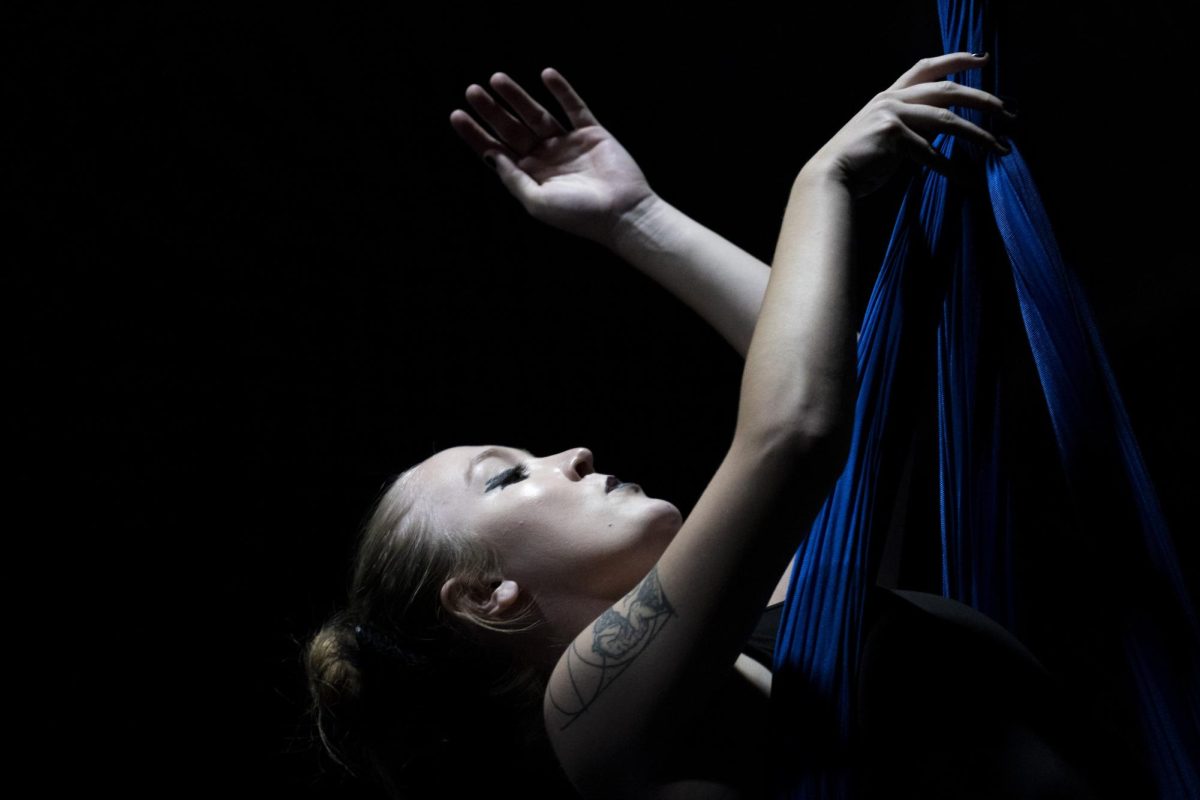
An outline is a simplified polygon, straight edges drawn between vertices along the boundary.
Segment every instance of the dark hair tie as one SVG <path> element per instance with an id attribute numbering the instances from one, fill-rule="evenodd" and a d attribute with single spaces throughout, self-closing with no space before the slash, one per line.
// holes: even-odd
<path id="1" fill-rule="evenodd" d="M 429 660 L 425 656 L 404 647 L 392 636 L 367 623 L 361 623 L 353 627 L 357 643 L 362 652 L 380 657 L 391 663 L 406 668 L 428 666 Z"/>

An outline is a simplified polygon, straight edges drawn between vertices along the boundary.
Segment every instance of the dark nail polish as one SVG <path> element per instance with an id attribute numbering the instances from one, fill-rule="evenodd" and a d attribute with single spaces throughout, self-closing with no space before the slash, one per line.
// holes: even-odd
<path id="1" fill-rule="evenodd" d="M 971 52 L 972 56 L 979 58 L 983 58 L 986 57 L 987 53 L 985 52 Z"/>
<path id="2" fill-rule="evenodd" d="M 496 168 L 496 161 L 490 154 L 483 157 L 484 162 L 492 169 L 495 170 Z"/>

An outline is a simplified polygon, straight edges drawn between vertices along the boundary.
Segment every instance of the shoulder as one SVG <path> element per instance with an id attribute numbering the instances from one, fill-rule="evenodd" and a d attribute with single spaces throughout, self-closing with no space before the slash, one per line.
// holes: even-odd
<path id="1" fill-rule="evenodd" d="M 1020 639 L 998 622 L 964 602 L 932 593 L 877 587 L 884 605 L 891 606 L 900 618 L 919 616 L 925 621 L 937 626 L 959 642 L 968 642 L 989 652 L 1000 655 L 1011 665 L 1018 663 L 1030 672 L 1044 676 L 1050 675 L 1045 667 Z"/>
<path id="2" fill-rule="evenodd" d="M 643 738 L 638 752 L 625 759 L 611 760 L 599 770 L 571 770 L 569 781 L 582 798 L 645 798 L 649 800 L 666 800 L 670 798 L 691 798 L 709 800 L 759 797 L 764 788 L 762 782 L 770 765 L 765 760 L 765 737 L 769 719 L 770 670 L 740 654 L 713 692 L 694 705 L 691 723 L 671 735 Z"/>

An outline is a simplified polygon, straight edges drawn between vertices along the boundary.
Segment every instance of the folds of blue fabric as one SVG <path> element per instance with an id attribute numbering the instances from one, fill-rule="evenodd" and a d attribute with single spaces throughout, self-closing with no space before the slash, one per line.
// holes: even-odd
<path id="1" fill-rule="evenodd" d="M 923 175 L 906 192 L 862 329 L 854 436 L 845 472 L 799 548 L 775 662 L 779 734 L 790 746 L 779 776 L 789 798 L 844 797 L 849 790 L 848 720 L 855 702 L 849 677 L 862 653 L 863 619 L 871 602 L 866 588 L 878 566 L 889 521 L 877 509 L 897 509 L 906 440 L 936 408 L 937 498 L 941 532 L 942 592 L 986 611 L 1045 652 L 1056 674 L 1070 674 L 1123 730 L 1138 728 L 1162 797 L 1195 797 L 1198 715 L 1195 617 L 1173 557 L 1173 548 L 1084 298 L 1063 264 L 1018 149 L 1012 157 L 988 159 L 986 194 L 948 183 L 941 176 Z M 957 143 L 939 138 L 934 144 L 953 154 Z M 1025 473 L 1038 472 L 1052 487 L 1042 488 Z"/>

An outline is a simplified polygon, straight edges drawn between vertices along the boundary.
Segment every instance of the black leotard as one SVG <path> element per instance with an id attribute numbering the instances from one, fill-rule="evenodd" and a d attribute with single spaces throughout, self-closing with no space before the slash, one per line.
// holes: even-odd
<path id="1" fill-rule="evenodd" d="M 1082 699 L 1073 697 L 1067 683 L 1051 675 L 1015 637 L 994 621 L 965 604 L 933 594 L 874 587 L 857 685 L 857 733 L 862 743 L 862 787 L 867 797 L 978 798 L 1072 798 L 1153 797 L 1144 769 Z M 783 602 L 767 607 L 743 651 L 770 669 Z"/>

